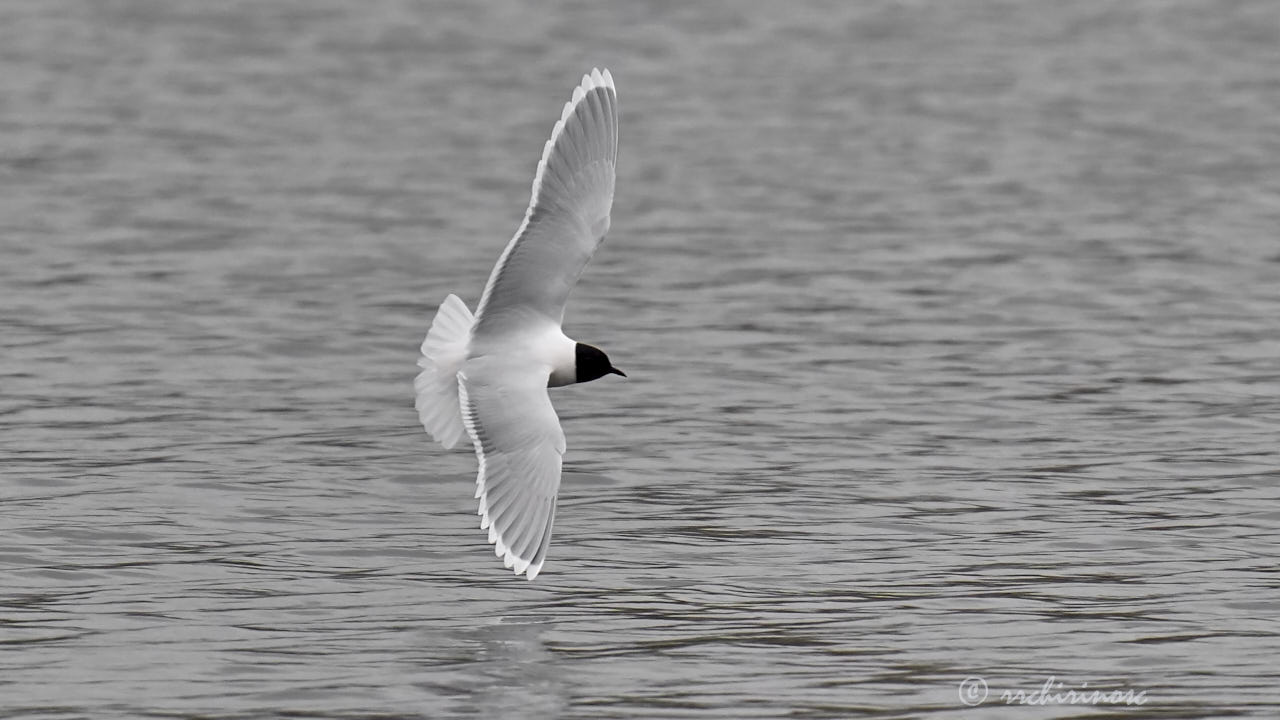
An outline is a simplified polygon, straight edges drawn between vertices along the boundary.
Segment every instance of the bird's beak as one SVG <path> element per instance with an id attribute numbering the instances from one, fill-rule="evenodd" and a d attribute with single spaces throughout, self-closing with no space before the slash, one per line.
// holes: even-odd
<path id="1" fill-rule="evenodd" d="M 620 370 L 615 367 L 611 367 L 608 373 L 616 374 L 625 378 L 627 376 L 624 372 Z"/>

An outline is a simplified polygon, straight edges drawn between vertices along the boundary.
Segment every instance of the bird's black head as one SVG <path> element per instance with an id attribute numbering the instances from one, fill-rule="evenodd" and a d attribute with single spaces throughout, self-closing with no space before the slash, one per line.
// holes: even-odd
<path id="1" fill-rule="evenodd" d="M 612 366 L 611 362 L 606 354 L 598 348 L 581 343 L 577 343 L 575 360 L 576 370 L 576 382 L 582 383 L 597 379 L 607 374 L 616 374 L 625 378 L 626 374 Z"/>

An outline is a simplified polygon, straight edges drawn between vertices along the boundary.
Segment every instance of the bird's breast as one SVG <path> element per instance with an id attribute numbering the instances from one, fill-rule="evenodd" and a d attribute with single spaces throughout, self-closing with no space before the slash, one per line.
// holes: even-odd
<path id="1" fill-rule="evenodd" d="M 548 368 L 548 388 L 576 383 L 576 342 L 564 335 L 559 326 L 550 324 L 540 328 L 527 327 L 521 332 L 510 332 L 495 336 L 489 335 L 474 337 L 469 350 L 468 359 L 489 363 L 514 364 L 519 366 Z"/>

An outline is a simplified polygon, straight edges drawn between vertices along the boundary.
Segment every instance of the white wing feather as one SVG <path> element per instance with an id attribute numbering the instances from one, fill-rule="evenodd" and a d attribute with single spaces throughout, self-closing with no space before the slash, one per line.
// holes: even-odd
<path id="1" fill-rule="evenodd" d="M 521 225 L 499 259 L 489 279 L 476 313 L 475 336 L 483 341 L 484 336 L 526 328 L 531 321 L 546 319 L 560 325 L 569 293 L 609 229 L 611 207 L 614 193 L 618 132 L 618 111 L 614 82 L 608 71 L 593 70 L 575 90 L 546 144 L 534 178 L 531 201 Z"/>
<path id="2" fill-rule="evenodd" d="M 525 573 L 530 581 L 541 571 L 551 536 L 565 444 L 564 435 L 546 389 L 547 369 L 493 358 L 469 361 L 457 377 L 463 422 L 475 446 L 479 466 L 476 495 L 480 500 L 481 529 L 489 529 L 488 541 L 495 545 L 495 554 L 518 574 Z"/>

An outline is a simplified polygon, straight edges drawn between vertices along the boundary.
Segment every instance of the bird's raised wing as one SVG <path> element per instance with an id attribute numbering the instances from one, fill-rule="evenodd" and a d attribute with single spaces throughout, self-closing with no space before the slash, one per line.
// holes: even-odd
<path id="1" fill-rule="evenodd" d="M 609 71 L 592 70 L 576 88 L 546 144 L 533 181 L 531 201 L 521 225 L 496 264 L 486 286 L 476 314 L 475 336 L 480 336 L 514 328 L 525 328 L 538 316 L 560 325 L 569 293 L 608 230 L 614 190 L 618 132 L 618 114 L 615 88 Z"/>
<path id="2" fill-rule="evenodd" d="M 468 361 L 458 375 L 460 404 L 465 427 L 473 441 L 479 462 L 476 496 L 480 499 L 481 528 L 489 530 L 488 541 L 495 545 L 495 553 L 510 568 L 532 580 L 540 572 L 550 541 L 566 440 L 546 390 L 548 369 L 489 357 Z"/>

